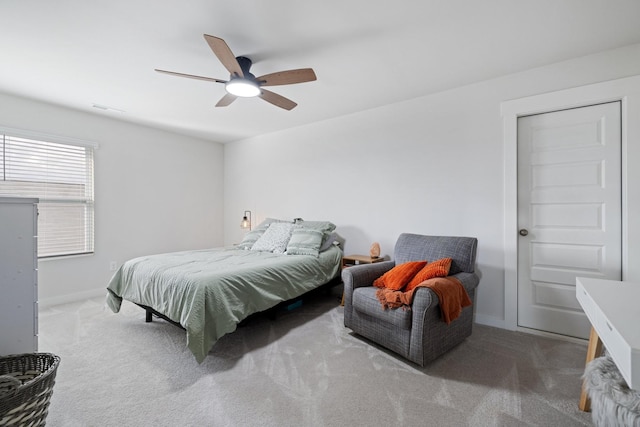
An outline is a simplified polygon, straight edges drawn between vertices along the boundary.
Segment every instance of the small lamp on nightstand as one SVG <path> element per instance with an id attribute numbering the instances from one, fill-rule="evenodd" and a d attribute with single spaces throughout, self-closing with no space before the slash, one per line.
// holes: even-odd
<path id="1" fill-rule="evenodd" d="M 241 228 L 251 230 L 251 211 L 247 210 L 248 211 L 244 211 L 244 215 L 241 222 Z"/>
<path id="2" fill-rule="evenodd" d="M 370 248 L 370 257 L 373 259 L 377 259 L 380 255 L 380 246 L 378 242 L 373 242 L 373 243 Z"/>

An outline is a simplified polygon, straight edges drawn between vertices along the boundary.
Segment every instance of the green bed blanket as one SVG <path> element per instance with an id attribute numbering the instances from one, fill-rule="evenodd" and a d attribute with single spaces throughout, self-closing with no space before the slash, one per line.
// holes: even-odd
<path id="1" fill-rule="evenodd" d="M 317 257 L 302 255 L 287 255 L 230 248 L 220 248 L 145 256 L 127 261 L 113 276 L 108 286 L 107 304 L 116 314 L 120 309 L 122 299 L 150 307 L 183 326 L 187 333 L 187 345 L 199 363 L 203 361 L 210 349 L 220 337 L 235 330 L 238 324 L 250 315 L 270 308 L 281 302 L 295 298 L 335 278 L 339 273 L 342 253 L 338 247 L 334 246 Z"/>

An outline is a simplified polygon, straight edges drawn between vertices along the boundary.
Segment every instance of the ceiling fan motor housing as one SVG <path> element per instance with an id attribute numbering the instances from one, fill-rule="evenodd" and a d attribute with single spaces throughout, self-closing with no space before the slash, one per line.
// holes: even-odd
<path id="1" fill-rule="evenodd" d="M 244 75 L 244 78 L 248 80 L 252 80 L 257 83 L 258 83 L 255 77 L 250 71 L 252 65 L 252 61 L 248 58 L 243 56 L 237 56 L 236 59 Z M 240 77 L 232 74 L 230 77 L 232 79 Z"/>

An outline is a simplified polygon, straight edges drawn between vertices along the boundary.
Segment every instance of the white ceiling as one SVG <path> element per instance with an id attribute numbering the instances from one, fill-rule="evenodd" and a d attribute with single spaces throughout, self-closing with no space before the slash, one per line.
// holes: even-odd
<path id="1" fill-rule="evenodd" d="M 5 0 L 0 2 L 0 92 L 23 96 L 128 121 L 135 122 L 221 142 L 228 142 L 336 117 L 584 55 L 640 42 L 640 0 L 398 0 L 326 0 L 322 1 L 278 0 L 267 1 L 169 0 Z M 224 39 L 236 55 L 249 56 L 253 61 L 252 73 L 259 75 L 290 69 L 312 67 L 318 76 L 318 81 L 270 89 L 300 104 L 289 112 L 257 99 L 239 99 L 228 108 L 213 107 L 225 92 L 222 84 L 169 76 L 154 72 L 155 68 L 224 79 L 230 77 L 203 39 L 204 32 Z M 95 109 L 94 104 L 111 107 L 124 113 Z"/>

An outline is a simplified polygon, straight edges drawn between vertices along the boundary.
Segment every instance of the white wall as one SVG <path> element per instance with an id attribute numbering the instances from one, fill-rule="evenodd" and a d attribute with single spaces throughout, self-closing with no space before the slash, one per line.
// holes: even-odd
<path id="1" fill-rule="evenodd" d="M 243 210 L 252 209 L 255 223 L 267 217 L 331 220 L 338 226 L 337 230 L 346 240 L 345 253 L 366 253 L 373 240 L 380 242 L 383 254 L 392 255 L 393 245 L 400 232 L 411 232 L 424 234 L 476 236 L 479 240 L 477 265 L 481 278 L 476 304 L 476 321 L 504 327 L 505 312 L 504 253 L 504 185 L 503 126 L 500 111 L 501 101 L 623 77 L 640 74 L 640 44 L 572 60 L 420 98 L 298 128 L 225 145 L 225 244 L 238 242 L 243 236 L 239 223 Z M 629 159 L 630 164 L 637 164 L 640 159 Z"/>
<path id="2" fill-rule="evenodd" d="M 12 96 L 0 94 L 0 125 L 3 126 L 97 142 L 99 147 L 95 154 L 95 251 L 93 255 L 41 260 L 39 264 L 39 296 L 41 304 L 58 303 L 103 293 L 113 272 L 109 268 L 110 261 L 117 261 L 118 266 L 127 259 L 145 254 L 219 246 L 223 244 L 223 148 L 221 144 L 187 137 L 111 119 Z"/>

